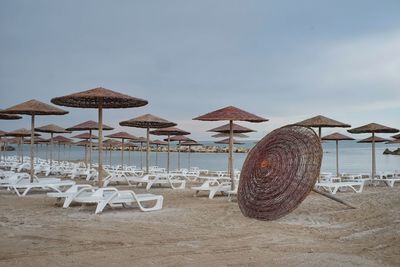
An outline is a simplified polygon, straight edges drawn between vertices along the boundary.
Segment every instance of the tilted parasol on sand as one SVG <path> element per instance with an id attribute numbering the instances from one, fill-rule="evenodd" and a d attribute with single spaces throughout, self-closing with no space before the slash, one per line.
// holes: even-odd
<path id="1" fill-rule="evenodd" d="M 229 121 L 229 136 L 230 140 L 229 147 L 229 161 L 228 165 L 230 166 L 228 172 L 230 176 L 232 181 L 231 185 L 234 190 L 234 182 L 233 159 L 233 121 L 244 121 L 258 123 L 268 121 L 267 119 L 260 117 L 240 109 L 232 106 L 228 106 L 195 118 L 193 120 L 210 121 Z"/>
<path id="2" fill-rule="evenodd" d="M 395 133 L 399 132 L 399 130 L 394 128 L 389 127 L 375 123 L 371 123 L 366 125 L 348 130 L 348 132 L 355 134 L 366 133 L 372 133 L 371 139 L 370 140 L 372 144 L 372 165 L 371 178 L 374 179 L 376 174 L 376 168 L 375 147 L 375 143 L 377 139 L 375 137 L 375 133 Z"/>
<path id="3" fill-rule="evenodd" d="M 68 111 L 63 110 L 48 104 L 33 99 L 11 107 L 1 111 L 1 113 L 12 114 L 20 114 L 27 115 L 31 116 L 31 140 L 30 153 L 30 181 L 33 182 L 34 168 L 34 155 L 35 157 L 34 149 L 34 145 L 33 141 L 35 125 L 35 116 L 40 115 L 64 115 L 68 113 Z"/>
<path id="4" fill-rule="evenodd" d="M 162 118 L 150 114 L 146 114 L 129 120 L 123 121 L 119 123 L 121 126 L 125 126 L 141 128 L 145 128 L 146 130 L 146 145 L 147 143 L 146 150 L 146 173 L 150 172 L 149 171 L 149 161 L 150 147 L 149 142 L 150 144 L 150 139 L 149 135 L 150 133 L 150 129 L 164 128 L 169 127 L 176 126 L 177 124 L 173 122 L 168 121 Z"/>
<path id="5" fill-rule="evenodd" d="M 102 151 L 103 125 L 102 127 L 103 119 L 103 112 L 102 112 L 104 108 L 127 108 L 140 107 L 148 104 L 148 101 L 138 98 L 133 97 L 123 94 L 115 92 L 111 90 L 100 87 L 89 90 L 68 95 L 54 98 L 50 101 L 55 104 L 64 106 L 82 108 L 93 108 L 98 109 L 99 133 L 98 132 L 99 140 L 99 160 L 98 165 L 99 170 L 98 181 L 99 186 L 102 186 L 103 182 L 102 180 L 103 176 L 102 161 Z"/>
<path id="6" fill-rule="evenodd" d="M 338 143 L 339 141 L 348 140 L 354 140 L 354 138 L 346 136 L 342 134 L 338 133 L 334 133 L 329 135 L 328 135 L 321 138 L 322 140 L 335 141 L 336 141 L 336 173 L 337 177 L 340 177 L 339 170 L 339 152 Z"/>
<path id="7" fill-rule="evenodd" d="M 166 127 L 168 128 L 163 128 L 151 131 L 150 130 L 150 134 L 157 135 L 163 135 L 168 137 L 167 157 L 167 170 L 169 173 L 170 161 L 170 157 L 169 159 L 170 153 L 170 140 L 171 136 L 176 135 L 189 135 L 190 133 L 191 132 L 187 132 L 176 127 Z"/>

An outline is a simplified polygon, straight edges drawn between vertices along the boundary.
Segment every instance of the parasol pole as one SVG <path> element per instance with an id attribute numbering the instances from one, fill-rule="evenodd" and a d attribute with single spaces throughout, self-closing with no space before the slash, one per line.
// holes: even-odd
<path id="1" fill-rule="evenodd" d="M 159 146 L 160 145 L 156 144 L 156 164 L 154 165 L 158 166 L 158 152 Z"/>
<path id="2" fill-rule="evenodd" d="M 50 150 L 50 169 L 52 168 L 53 160 L 53 149 L 54 145 L 53 140 L 53 134 L 55 133 L 51 132 L 50 135 L 51 133 L 50 147 L 51 145 Z"/>
<path id="3" fill-rule="evenodd" d="M 319 194 L 328 198 L 344 205 L 353 209 L 356 209 L 359 208 L 346 201 L 338 198 L 334 196 L 331 194 L 318 190 L 314 188 L 315 189 L 312 189 L 314 192 Z"/>
<path id="4" fill-rule="evenodd" d="M 149 141 L 150 139 L 149 134 L 150 136 L 149 131 L 149 127 L 147 127 L 147 132 L 146 137 L 147 135 L 146 151 L 146 172 L 148 175 L 149 171 L 149 162 L 150 146 Z"/>
<path id="5" fill-rule="evenodd" d="M 140 152 L 141 166 L 141 170 L 143 170 L 143 152 L 142 154 L 143 150 L 143 142 L 140 142 Z"/>
<path id="6" fill-rule="evenodd" d="M 68 161 L 72 160 L 71 159 L 71 149 L 72 145 L 70 143 L 69 145 L 68 157 Z"/>
<path id="7" fill-rule="evenodd" d="M 85 144 L 85 166 L 87 166 L 88 157 L 88 153 L 87 144 Z"/>
<path id="8" fill-rule="evenodd" d="M 336 140 L 336 171 L 337 177 L 340 177 L 339 172 L 339 153 L 338 149 L 339 150 L 338 146 L 338 142 L 340 141 Z"/>
<path id="9" fill-rule="evenodd" d="M 124 169 L 124 138 L 122 138 L 121 153 L 121 165 L 123 171 Z"/>
<path id="10" fill-rule="evenodd" d="M 60 163 L 60 153 L 61 147 L 60 149 L 61 146 L 59 141 L 58 143 L 58 163 Z"/>
<path id="11" fill-rule="evenodd" d="M 112 163 L 112 146 L 110 143 L 109 150 L 109 163 L 111 169 Z"/>
<path id="12" fill-rule="evenodd" d="M 98 150 L 99 153 L 98 158 L 98 183 L 99 187 L 102 187 L 103 171 L 103 165 L 102 150 L 103 146 L 102 141 L 102 136 L 103 124 L 102 126 L 103 114 L 102 110 L 103 100 L 101 99 L 99 99 L 98 114 L 98 121 L 99 125 L 98 134 L 98 141 L 99 139 Z"/>
<path id="13" fill-rule="evenodd" d="M 375 134 L 376 133 L 372 132 L 372 180 L 376 179 L 375 178 L 376 170 L 376 166 L 375 149 Z"/>
<path id="14" fill-rule="evenodd" d="M 31 184 L 33 182 L 34 168 L 34 126 L 35 116 L 36 115 L 32 114 L 31 119 L 31 130 L 30 155 L 30 180 Z"/>
<path id="15" fill-rule="evenodd" d="M 170 136 L 168 133 L 168 141 L 167 156 L 167 173 L 169 173 L 170 157 L 169 159 L 170 151 Z"/>
<path id="16" fill-rule="evenodd" d="M 90 142 L 89 147 L 90 145 L 89 154 L 89 168 L 91 168 L 92 158 L 92 129 L 89 129 L 89 138 Z"/>
<path id="17" fill-rule="evenodd" d="M 21 163 L 24 163 L 24 156 L 23 149 L 24 139 L 23 135 L 20 139 L 20 159 Z"/>
<path id="18" fill-rule="evenodd" d="M 178 154 L 178 170 L 180 170 L 180 149 L 181 141 L 179 141 Z"/>
<path id="19" fill-rule="evenodd" d="M 190 161 L 191 157 L 190 159 L 191 153 L 191 147 L 189 144 L 188 149 L 189 147 L 188 156 L 188 170 L 190 170 Z"/>
<path id="20" fill-rule="evenodd" d="M 228 172 L 231 178 L 231 188 L 233 191 L 235 187 L 234 182 L 234 177 L 233 160 L 233 121 L 231 120 L 229 121 L 230 127 L 230 131 L 229 148 L 229 172 Z"/>
<path id="21" fill-rule="evenodd" d="M 131 148 L 129 145 L 128 152 L 128 165 L 132 164 L 130 163 L 131 161 Z"/>

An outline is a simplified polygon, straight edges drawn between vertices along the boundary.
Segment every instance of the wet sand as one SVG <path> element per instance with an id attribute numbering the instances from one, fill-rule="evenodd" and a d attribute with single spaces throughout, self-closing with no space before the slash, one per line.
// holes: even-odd
<path id="1" fill-rule="evenodd" d="M 400 266 L 400 186 L 396 184 L 395 188 L 366 186 L 362 194 L 344 192 L 336 195 L 361 207 L 356 210 L 351 210 L 333 201 L 313 193 L 293 213 L 276 221 L 269 222 L 259 221 L 243 217 L 236 203 L 227 201 L 227 197 L 220 197 L 210 200 L 205 196 L 193 197 L 193 192 L 189 190 L 154 189 L 150 192 L 164 195 L 164 208 L 160 211 L 144 213 L 135 208 L 108 208 L 100 215 L 94 215 L 94 206 L 75 206 L 65 210 L 58 206 L 55 200 L 38 193 L 23 198 L 19 198 L 4 190 L 0 190 L 0 266 L 182 266 Z M 135 188 L 136 193 L 145 191 Z M 117 186 L 123 190 L 128 187 Z"/>

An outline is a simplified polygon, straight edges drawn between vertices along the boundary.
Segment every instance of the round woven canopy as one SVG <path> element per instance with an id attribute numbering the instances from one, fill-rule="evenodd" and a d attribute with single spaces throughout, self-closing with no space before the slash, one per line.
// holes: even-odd
<path id="1" fill-rule="evenodd" d="M 400 139 L 400 134 L 399 134 L 392 136 L 392 138 L 399 139 Z"/>
<path id="2" fill-rule="evenodd" d="M 246 127 L 233 123 L 232 125 L 233 133 L 244 133 L 255 132 L 255 131 Z M 229 133 L 228 134 L 230 133 L 230 124 L 226 124 L 209 130 L 207 131 L 209 132 Z"/>
<path id="3" fill-rule="evenodd" d="M 238 121 L 258 122 L 262 122 L 267 121 L 269 120 L 255 115 L 251 113 L 245 111 L 233 106 L 229 106 L 206 114 L 195 118 L 192 120 L 213 121 L 227 120 Z"/>
<path id="4" fill-rule="evenodd" d="M 3 135 L 5 136 L 22 137 L 32 136 L 31 135 L 31 131 L 25 128 L 20 128 L 22 129 L 13 130 L 15 131 L 8 132 L 5 134 Z M 36 136 L 40 136 L 41 135 L 37 133 L 33 134 Z"/>
<path id="5" fill-rule="evenodd" d="M 123 108 L 138 107 L 143 106 L 148 104 L 148 101 L 138 98 L 133 97 L 100 87 L 92 89 L 55 98 L 51 99 L 51 102 L 58 105 L 71 107 L 84 108 Z"/>
<path id="6" fill-rule="evenodd" d="M 21 116 L 17 115 L 10 114 L 6 114 L 0 113 L 0 120 L 17 120 L 22 118 Z M 0 112 L 2 111 L 0 108 Z"/>
<path id="7" fill-rule="evenodd" d="M 63 143 L 71 143 L 73 142 L 72 139 L 62 136 L 58 135 L 60 136 L 57 136 L 53 138 L 53 142 L 60 143 L 58 144 Z"/>
<path id="8" fill-rule="evenodd" d="M 215 141 L 216 144 L 229 144 L 230 138 L 225 138 L 227 139 L 219 140 L 220 141 Z M 245 143 L 234 139 L 233 140 L 233 144 L 243 144 Z"/>
<path id="9" fill-rule="evenodd" d="M 203 146 L 203 144 L 199 143 L 198 142 L 194 140 L 189 140 L 191 141 L 185 141 L 180 144 L 183 146 Z"/>
<path id="10" fill-rule="evenodd" d="M 385 143 L 388 144 L 400 144 L 400 139 L 396 139 L 394 140 L 390 140 L 387 142 Z"/>
<path id="11" fill-rule="evenodd" d="M 72 131 L 76 131 L 93 130 L 97 130 L 99 129 L 99 125 L 97 122 L 90 120 L 85 122 L 84 122 L 71 127 L 67 128 L 67 130 Z M 104 124 L 102 126 L 102 130 L 113 130 L 115 129 L 111 127 Z"/>
<path id="12" fill-rule="evenodd" d="M 217 133 L 219 134 L 215 134 L 210 137 L 219 138 L 224 138 L 229 137 L 229 133 Z M 240 133 L 233 133 L 233 137 L 240 138 L 247 138 L 250 136 Z"/>
<path id="13" fill-rule="evenodd" d="M 189 135 L 190 133 L 180 129 L 176 127 L 166 127 L 168 128 L 163 128 L 155 130 L 150 131 L 150 134 L 155 135 Z"/>
<path id="14" fill-rule="evenodd" d="M 122 143 L 116 140 L 110 139 L 108 139 L 104 141 L 103 144 L 104 145 L 110 147 L 116 146 L 120 146 Z"/>
<path id="15" fill-rule="evenodd" d="M 4 110 L 0 111 L 0 113 L 13 114 L 38 115 L 64 115 L 70 112 L 63 110 L 56 107 L 39 101 L 34 99 L 27 101 L 17 105 L 11 107 Z"/>
<path id="16" fill-rule="evenodd" d="M 355 140 L 354 138 L 341 134 L 336 132 L 336 133 L 331 134 L 323 137 L 320 139 L 325 140 L 339 140 L 337 141 L 342 140 Z"/>
<path id="17" fill-rule="evenodd" d="M 273 131 L 262 139 L 258 143 L 249 153 L 243 165 L 240 180 L 238 191 L 238 202 L 240 209 L 245 216 L 262 220 L 275 220 L 293 211 L 306 197 L 314 186 L 319 175 L 322 158 L 322 149 L 319 138 L 314 131 L 308 128 L 297 126 L 286 126 Z"/>
<path id="18" fill-rule="evenodd" d="M 399 132 L 399 130 L 394 128 L 389 127 L 375 123 L 371 123 L 369 124 L 348 130 L 349 133 L 357 134 L 362 133 L 395 133 Z"/>
<path id="19" fill-rule="evenodd" d="M 141 128 L 163 128 L 175 126 L 177 125 L 176 123 L 168 121 L 159 117 L 150 114 L 146 114 L 129 120 L 123 121 L 119 123 L 121 126 L 125 126 Z"/>
<path id="20" fill-rule="evenodd" d="M 170 137 L 170 141 L 182 141 L 180 142 L 187 141 L 193 141 L 193 140 L 185 136 L 181 135 L 176 135 L 178 136 L 172 136 Z M 168 141 L 168 139 L 164 139 L 164 141 Z"/>
<path id="21" fill-rule="evenodd" d="M 294 124 L 293 125 L 309 127 L 351 127 L 351 125 L 347 124 L 328 118 L 321 115 L 320 115 L 313 117 Z"/>
<path id="22" fill-rule="evenodd" d="M 35 144 L 43 143 L 47 143 L 49 141 L 40 137 L 35 137 L 33 141 L 34 141 Z M 31 142 L 31 140 L 29 139 L 25 139 L 24 142 L 26 144 L 30 144 Z"/>
<path id="23" fill-rule="evenodd" d="M 150 144 L 155 145 L 168 145 L 168 143 L 160 140 L 154 140 L 150 142 Z"/>
<path id="24" fill-rule="evenodd" d="M 144 137 L 136 137 L 136 139 L 133 139 L 129 142 L 136 143 L 146 143 L 147 141 L 148 140 Z"/>
<path id="25" fill-rule="evenodd" d="M 69 133 L 71 132 L 59 126 L 52 124 L 48 124 L 50 125 L 47 125 L 35 128 L 36 133 L 37 132 L 54 133 Z"/>
<path id="26" fill-rule="evenodd" d="M 115 133 L 108 135 L 104 136 L 106 137 L 113 138 L 124 139 L 128 139 L 135 140 L 139 138 L 126 132 L 118 132 L 116 133 Z"/>
<path id="27" fill-rule="evenodd" d="M 90 139 L 90 138 L 94 139 L 98 139 L 99 138 L 95 135 L 87 133 L 81 133 L 83 134 L 79 134 L 72 137 L 72 138 L 81 139 Z"/>
<path id="28" fill-rule="evenodd" d="M 91 143 L 87 140 L 82 140 L 78 142 L 73 143 L 75 144 L 73 145 L 82 146 L 89 146 L 90 144 Z M 93 146 L 97 146 L 98 144 L 94 142 L 92 142 L 91 145 Z"/>
<path id="29" fill-rule="evenodd" d="M 386 142 L 390 140 L 383 138 L 377 136 L 371 137 L 373 136 L 369 137 L 365 139 L 363 139 L 357 142 L 358 143 L 370 143 L 374 142 L 377 143 L 382 142 Z"/>

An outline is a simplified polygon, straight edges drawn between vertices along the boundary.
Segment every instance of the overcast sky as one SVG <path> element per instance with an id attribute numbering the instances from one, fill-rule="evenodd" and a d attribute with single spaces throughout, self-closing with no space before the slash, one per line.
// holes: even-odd
<path id="1" fill-rule="evenodd" d="M 356 126 L 372 122 L 400 128 L 400 1 L 359 0 L 271 1 L 187 1 L 111 1 L 1 0 L 0 5 L 0 108 L 5 108 L 34 98 L 49 103 L 51 98 L 100 86 L 148 100 L 150 105 L 136 109 L 105 110 L 104 115 L 106 124 L 117 126 L 119 121 L 150 113 L 178 123 L 178 127 L 193 133 L 192 138 L 209 141 L 211 134 L 204 131 L 226 122 L 211 123 L 190 120 L 194 117 L 228 105 L 233 105 L 271 120 L 260 124 L 242 123 L 258 131 L 250 136 L 256 140 L 275 128 L 320 114 Z M 97 120 L 97 111 L 67 108 L 71 113 L 65 116 L 42 116 L 37 119 L 38 126 L 53 123 L 68 127 L 89 119 Z M 1 131 L 30 126 L 29 118 L 17 121 L 0 121 Z M 140 136 L 144 131 L 130 128 L 121 128 Z M 325 129 L 325 135 L 337 129 Z"/>

